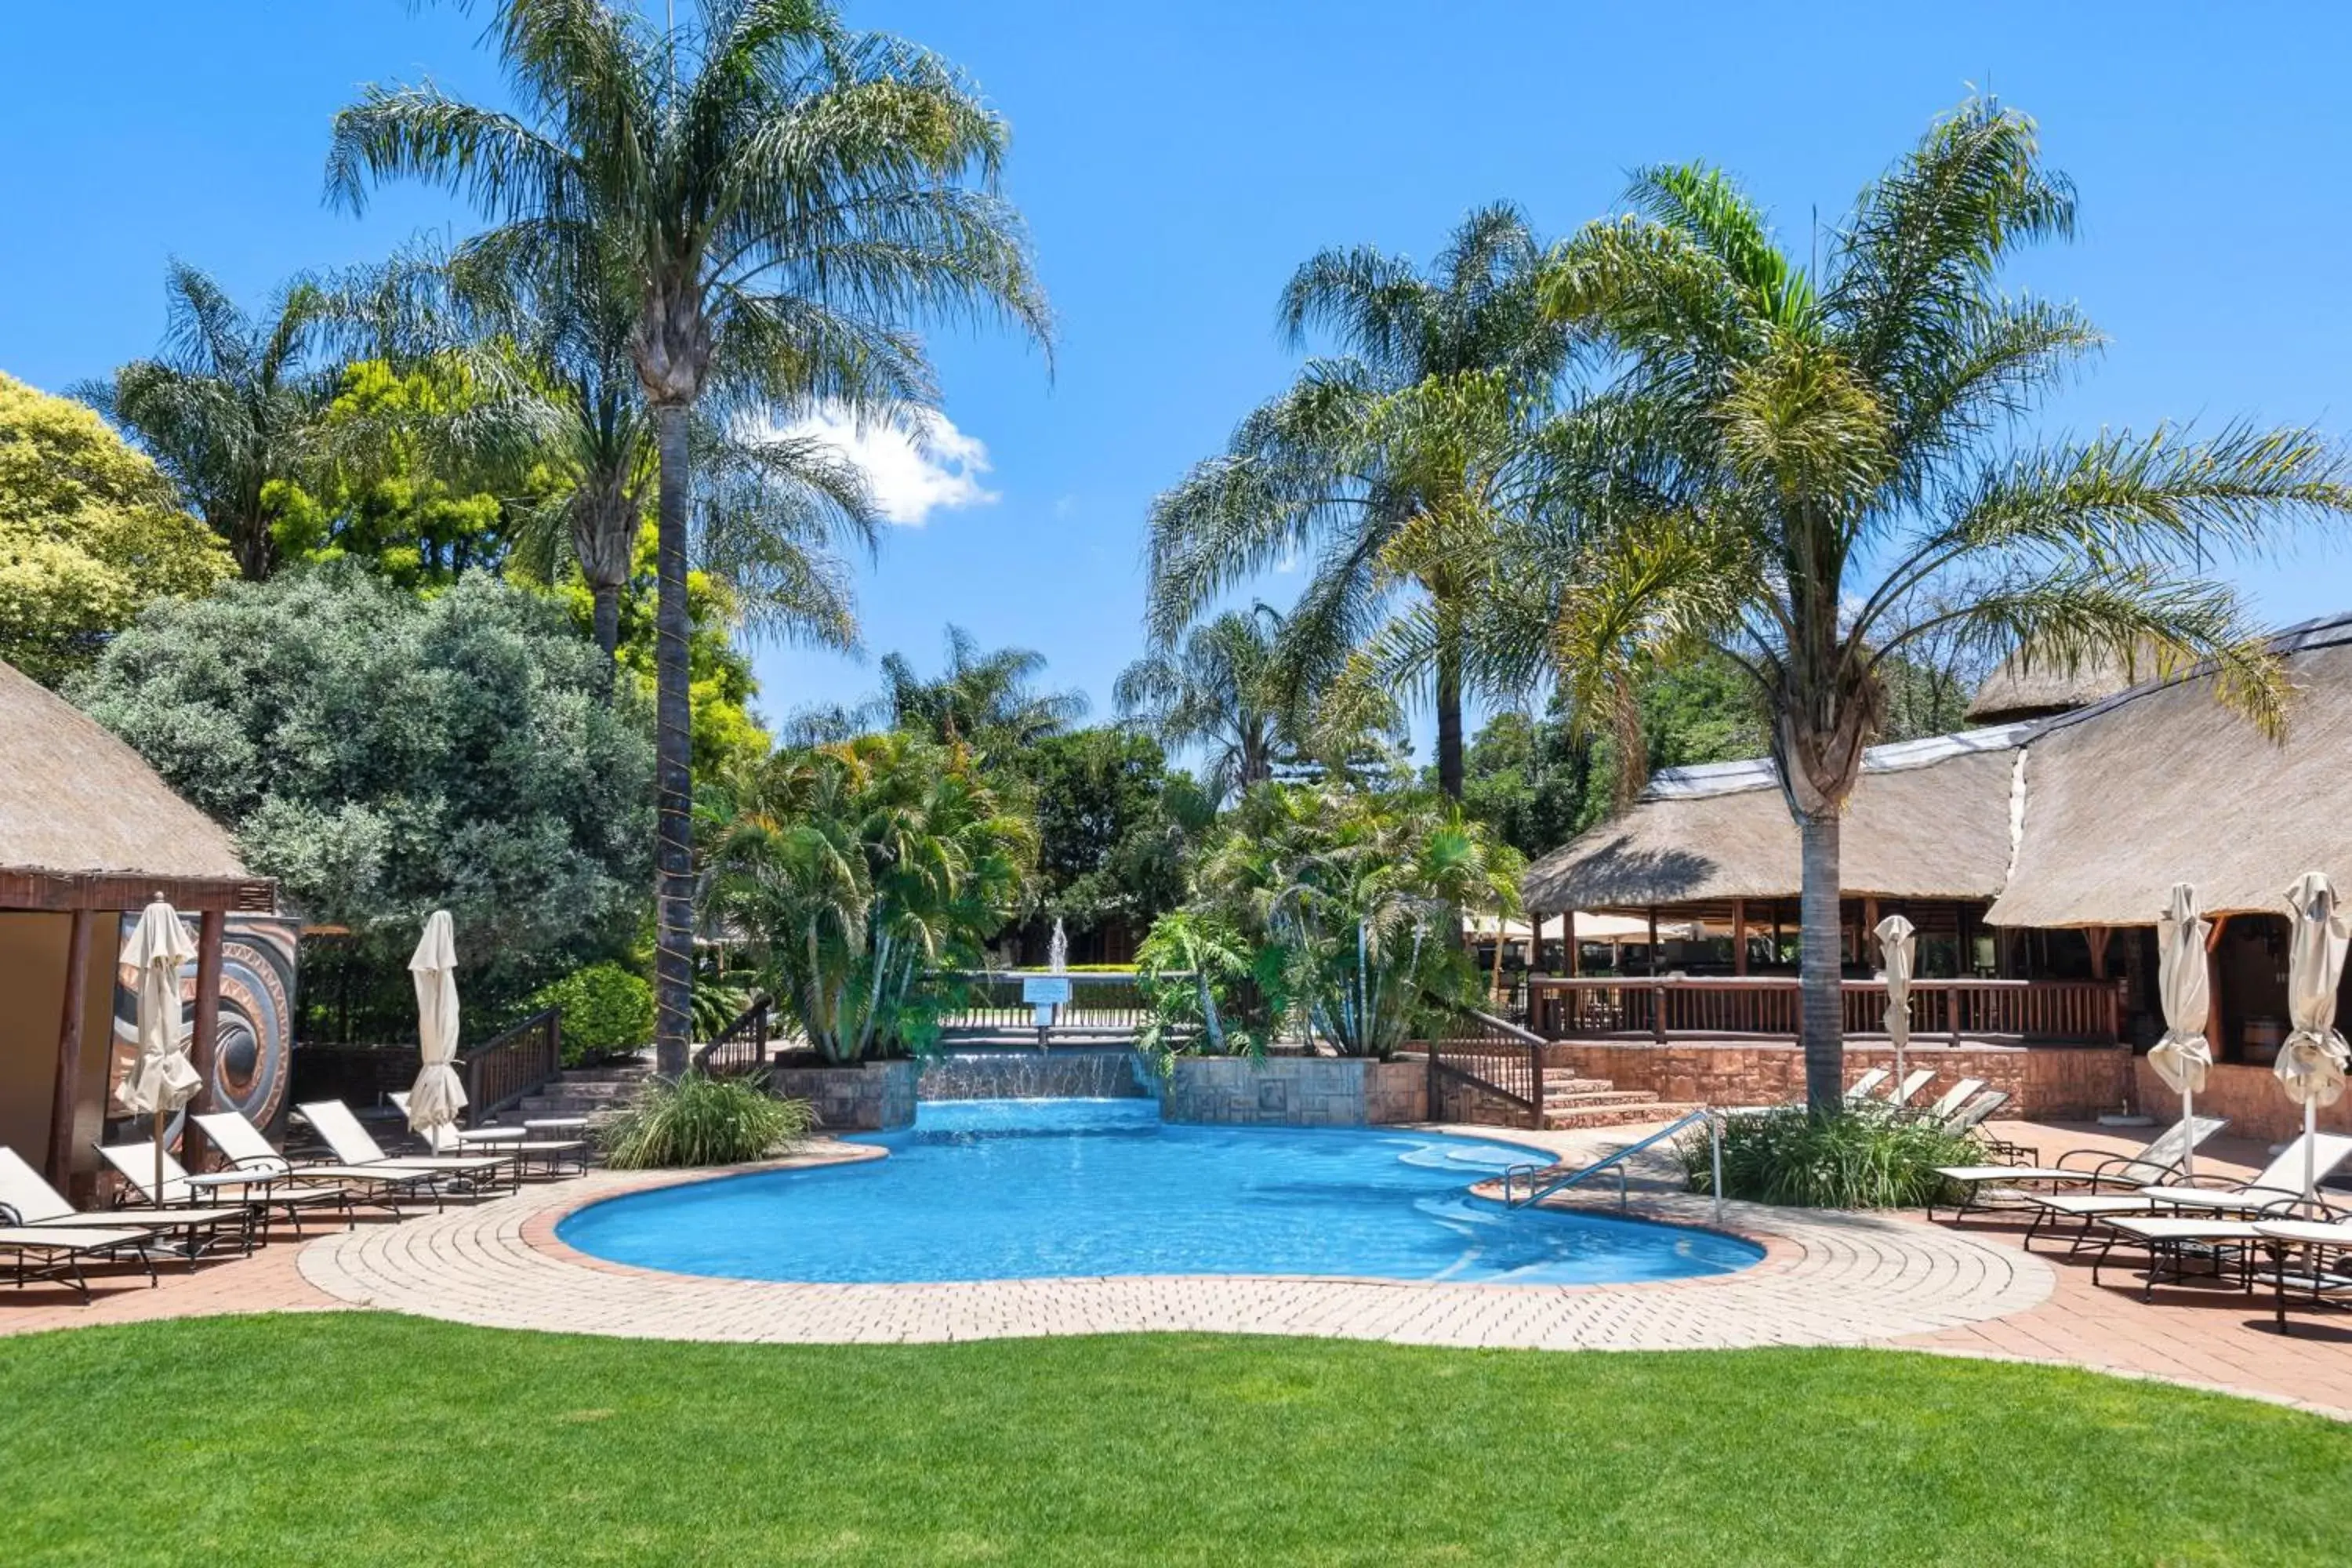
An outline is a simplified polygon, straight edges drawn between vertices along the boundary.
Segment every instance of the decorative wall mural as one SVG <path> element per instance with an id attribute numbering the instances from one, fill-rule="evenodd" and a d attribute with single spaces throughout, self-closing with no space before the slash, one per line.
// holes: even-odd
<path id="1" fill-rule="evenodd" d="M 210 1087 L 215 1105 L 240 1111 L 257 1125 L 268 1129 L 283 1112 L 290 1079 L 297 983 L 299 921 L 279 917 L 231 913 L 225 923 L 217 1038 Z M 110 1094 L 136 1058 L 136 993 L 122 985 L 119 973 L 114 996 L 113 1058 L 110 1072 L 110 1115 L 115 1111 Z M 193 1031 L 196 972 L 193 963 L 182 971 L 183 1021 Z M 136 924 L 136 914 L 124 914 L 117 938 L 118 952 Z M 183 915 L 193 944 L 198 934 L 198 916 Z"/>

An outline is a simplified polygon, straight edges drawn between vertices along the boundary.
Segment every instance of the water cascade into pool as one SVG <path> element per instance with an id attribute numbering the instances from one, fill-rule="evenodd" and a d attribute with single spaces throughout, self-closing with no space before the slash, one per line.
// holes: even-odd
<path id="1" fill-rule="evenodd" d="M 1470 1195 L 1468 1187 L 1534 1155 L 1526 1147 L 1399 1129 L 1294 1129 L 1164 1125 L 1150 1099 L 925 1101 L 913 1131 L 856 1139 L 889 1149 L 885 1160 L 726 1177 L 615 1197 L 580 1209 L 559 1226 L 562 1240 L 593 1256 L 640 1267 L 702 1276 L 809 1282 L 937 1281 L 1148 1275 L 1290 1275 L 1528 1284 L 1618 1283 L 1724 1273 L 1757 1261 L 1760 1249 L 1721 1234 L 1579 1213 L 1510 1208 Z"/>

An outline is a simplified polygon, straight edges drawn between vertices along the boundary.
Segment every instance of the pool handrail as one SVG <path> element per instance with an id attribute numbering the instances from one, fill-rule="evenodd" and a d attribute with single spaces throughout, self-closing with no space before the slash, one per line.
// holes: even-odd
<path id="1" fill-rule="evenodd" d="M 1711 1149 L 1712 1185 L 1716 1213 L 1719 1218 L 1721 1206 L 1721 1123 L 1713 1109 L 1704 1107 L 1687 1113 L 1657 1131 L 1591 1163 L 1537 1186 L 1537 1179 L 1546 1171 L 1558 1169 L 1557 1164 L 1517 1163 L 1506 1167 L 1503 1177 L 1503 1203 L 1509 1208 L 1531 1205 L 1552 1194 L 1579 1184 L 1601 1172 L 1613 1171 L 1619 1182 L 1621 1209 L 1630 1206 L 1625 1165 L 1627 1160 L 1702 1121 L 1707 1124 Z M 1518 1176 L 1526 1173 L 1528 1190 L 1525 1197 L 1514 1197 Z"/>

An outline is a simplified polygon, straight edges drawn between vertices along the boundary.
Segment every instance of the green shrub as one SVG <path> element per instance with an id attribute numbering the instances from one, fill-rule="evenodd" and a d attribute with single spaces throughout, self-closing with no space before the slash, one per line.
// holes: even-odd
<path id="1" fill-rule="evenodd" d="M 690 1071 L 675 1079 L 655 1079 L 598 1134 L 610 1166 L 622 1170 L 732 1164 L 756 1160 L 806 1136 L 814 1121 L 807 1101 L 777 1099 L 766 1092 L 764 1078 L 719 1078 Z"/>
<path id="2" fill-rule="evenodd" d="M 562 1058 L 566 1066 L 638 1049 L 650 1041 L 655 1028 L 656 1006 L 652 988 L 641 975 L 616 963 L 602 963 L 583 967 L 532 994 L 526 1006 L 529 1013 L 560 1007 Z"/>
<path id="3" fill-rule="evenodd" d="M 1943 1184 L 1936 1166 L 1982 1163 L 1982 1151 L 1968 1138 L 1945 1133 L 1932 1121 L 1867 1112 L 1849 1112 L 1816 1121 L 1801 1106 L 1727 1118 L 1722 1140 L 1723 1195 L 1784 1205 L 1854 1208 L 1916 1207 L 1937 1196 Z M 1711 1192 L 1709 1142 L 1704 1136 L 1685 1140 L 1680 1147 L 1691 1192 Z"/>

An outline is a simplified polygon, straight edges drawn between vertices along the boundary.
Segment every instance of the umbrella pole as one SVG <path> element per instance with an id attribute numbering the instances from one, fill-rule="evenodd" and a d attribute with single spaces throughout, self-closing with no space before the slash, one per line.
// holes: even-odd
<path id="1" fill-rule="evenodd" d="M 2196 1142 L 2193 1121 L 2193 1090 L 2184 1088 L 2182 1093 L 2183 1168 L 2184 1184 L 2194 1185 L 2194 1149 Z"/>
<path id="2" fill-rule="evenodd" d="M 2304 1105 L 2304 1136 L 2303 1141 L 2305 1155 L 2305 1200 L 2315 1202 L 2317 1181 L 2315 1168 L 2315 1102 L 2307 1099 Z"/>
<path id="3" fill-rule="evenodd" d="M 152 1123 L 153 1143 L 155 1157 L 154 1183 L 152 1193 L 154 1205 L 161 1210 L 164 1205 L 164 1141 L 169 1113 L 159 1109 L 153 1113 Z"/>

